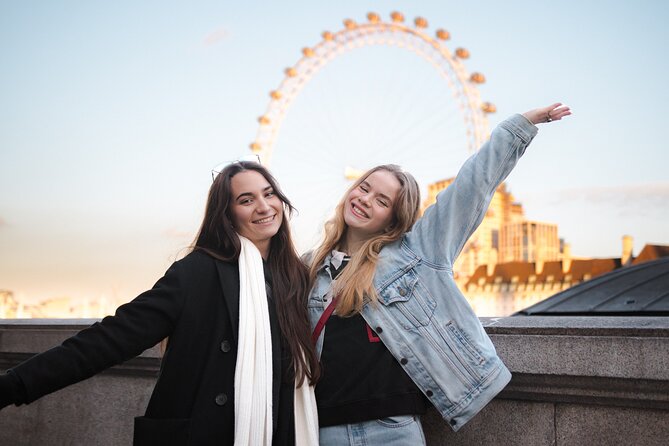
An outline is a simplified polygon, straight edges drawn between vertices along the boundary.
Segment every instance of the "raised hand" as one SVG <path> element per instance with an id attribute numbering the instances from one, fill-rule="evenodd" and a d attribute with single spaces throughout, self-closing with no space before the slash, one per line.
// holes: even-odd
<path id="1" fill-rule="evenodd" d="M 544 123 L 561 120 L 564 117 L 571 115 L 571 111 L 569 107 L 558 102 L 546 107 L 534 109 L 523 114 L 528 120 L 534 124 Z"/>

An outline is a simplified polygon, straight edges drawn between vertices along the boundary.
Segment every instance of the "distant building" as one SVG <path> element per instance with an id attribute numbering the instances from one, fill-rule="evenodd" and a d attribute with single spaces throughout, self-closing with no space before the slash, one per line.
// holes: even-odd
<path id="1" fill-rule="evenodd" d="M 560 260 L 560 241 L 558 235 L 558 229 L 556 224 L 531 221 L 521 221 L 514 223 L 508 223 L 502 226 L 499 247 L 499 263 L 515 261 L 534 262 L 538 260 L 549 261 Z"/>
<path id="2" fill-rule="evenodd" d="M 0 318 L 17 318 L 20 312 L 20 308 L 19 304 L 15 298 L 13 292 L 8 290 L 0 290 Z"/>
<path id="3" fill-rule="evenodd" d="M 513 315 L 569 316 L 669 316 L 669 255 L 669 246 L 646 245 L 644 258 L 640 262 L 641 254 L 630 265 L 601 275 L 589 281 L 569 288 L 518 312 Z M 663 257 L 652 258 L 655 253 Z"/>
<path id="4" fill-rule="evenodd" d="M 104 297 L 97 299 L 91 299 L 81 302 L 73 301 L 68 297 L 61 297 L 45 299 L 33 304 L 29 303 L 25 303 L 20 300 L 15 298 L 12 291 L 4 290 L 0 290 L 0 319 L 31 318 L 64 318 L 68 319 L 83 318 L 100 318 L 113 313 L 118 305 L 114 302 Z"/>
<path id="5" fill-rule="evenodd" d="M 632 238 L 626 235 L 623 239 L 623 250 L 621 258 L 595 259 L 571 259 L 568 248 L 561 260 L 526 262 L 515 261 L 493 265 L 480 265 L 475 272 L 461 287 L 463 292 L 474 309 L 478 316 L 506 316 L 537 303 L 559 292 L 586 281 L 628 265 L 633 265 L 663 257 L 669 257 L 669 246 L 657 245 L 646 245 L 637 257 L 633 257 L 630 248 Z"/>

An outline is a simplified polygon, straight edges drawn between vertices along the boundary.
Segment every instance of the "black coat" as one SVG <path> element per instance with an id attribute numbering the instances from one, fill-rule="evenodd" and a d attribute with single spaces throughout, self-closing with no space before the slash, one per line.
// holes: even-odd
<path id="1" fill-rule="evenodd" d="M 239 279 L 238 264 L 219 261 L 204 253 L 196 251 L 172 265 L 152 289 L 143 293 L 132 301 L 118 308 L 115 315 L 107 317 L 50 350 L 36 356 L 12 369 L 25 385 L 27 402 L 89 377 L 105 369 L 134 357 L 169 336 L 168 348 L 162 361 L 160 374 L 144 416 L 135 419 L 134 445 L 138 446 L 151 445 L 232 445 L 234 433 L 234 382 L 239 314 Z M 274 445 L 294 445 L 293 380 L 282 380 L 290 361 L 289 355 L 281 347 L 280 332 L 272 299 L 269 304 L 273 347 L 273 371 Z"/>

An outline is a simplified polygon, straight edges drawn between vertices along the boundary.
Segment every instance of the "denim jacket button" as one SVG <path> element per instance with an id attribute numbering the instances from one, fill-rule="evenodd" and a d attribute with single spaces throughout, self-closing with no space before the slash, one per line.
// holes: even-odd
<path id="1" fill-rule="evenodd" d="M 377 327 L 373 330 L 378 334 L 379 334 L 383 332 L 383 329 L 381 327 Z"/>
<path id="2" fill-rule="evenodd" d="M 400 361 L 400 362 L 402 365 L 406 365 L 408 362 L 407 358 L 402 358 Z"/>
<path id="3" fill-rule="evenodd" d="M 398 289 L 399 295 L 403 297 L 407 295 L 407 290 L 405 288 L 401 287 L 399 287 Z"/>
<path id="4" fill-rule="evenodd" d="M 426 392 L 426 396 L 431 397 L 433 396 L 433 392 L 431 390 L 427 390 Z"/>

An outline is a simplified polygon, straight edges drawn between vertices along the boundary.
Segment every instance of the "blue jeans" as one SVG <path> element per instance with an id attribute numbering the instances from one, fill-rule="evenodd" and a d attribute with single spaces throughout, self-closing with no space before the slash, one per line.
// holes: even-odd
<path id="1" fill-rule="evenodd" d="M 401 415 L 358 423 L 324 427 L 319 430 L 320 446 L 418 446 L 426 444 L 419 416 L 409 415 Z"/>

